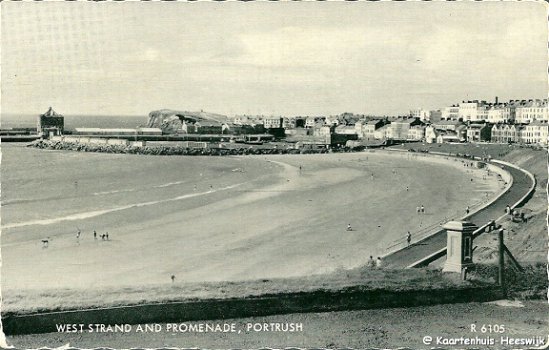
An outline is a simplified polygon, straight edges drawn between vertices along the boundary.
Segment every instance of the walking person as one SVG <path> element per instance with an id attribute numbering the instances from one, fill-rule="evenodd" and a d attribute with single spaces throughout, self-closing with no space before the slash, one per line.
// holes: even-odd
<path id="1" fill-rule="evenodd" d="M 106 240 L 109 240 L 109 234 L 107 231 L 105 235 L 106 236 Z"/>
<path id="2" fill-rule="evenodd" d="M 95 229 L 93 232 L 94 240 L 97 240 L 97 233 Z"/>
<path id="3" fill-rule="evenodd" d="M 466 214 L 469 215 L 470 209 L 468 205 L 466 208 Z"/>
<path id="4" fill-rule="evenodd" d="M 407 234 L 406 239 L 408 247 L 411 243 L 411 236 L 412 238 L 410 231 L 408 231 Z"/>
<path id="5" fill-rule="evenodd" d="M 422 204 L 420 210 L 421 208 L 421 213 L 424 213 L 425 211 L 425 209 L 423 205 Z"/>

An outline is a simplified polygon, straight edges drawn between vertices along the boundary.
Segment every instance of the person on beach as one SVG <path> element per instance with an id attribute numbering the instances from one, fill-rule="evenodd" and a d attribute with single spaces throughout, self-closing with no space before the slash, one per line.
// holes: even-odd
<path id="1" fill-rule="evenodd" d="M 377 257 L 376 264 L 376 268 L 381 268 L 382 266 L 382 261 L 380 257 Z"/>
<path id="2" fill-rule="evenodd" d="M 421 208 L 421 213 L 424 213 L 425 211 L 425 209 L 423 205 L 422 204 L 420 210 Z"/>
<path id="3" fill-rule="evenodd" d="M 421 209 L 420 209 L 419 205 L 417 208 L 416 206 L 416 210 L 419 215 Z"/>
<path id="4" fill-rule="evenodd" d="M 411 236 L 412 238 L 410 231 L 408 231 L 407 234 L 406 239 L 408 247 L 411 243 Z"/>
<path id="5" fill-rule="evenodd" d="M 347 229 L 345 230 L 349 231 L 352 231 L 353 230 L 350 223 L 347 225 Z"/>
<path id="6" fill-rule="evenodd" d="M 95 229 L 93 232 L 94 240 L 97 240 L 97 233 Z"/>
<path id="7" fill-rule="evenodd" d="M 105 240 L 105 234 L 101 234 L 101 239 L 104 240 Z"/>
<path id="8" fill-rule="evenodd" d="M 76 235 L 77 241 L 79 240 L 81 233 L 81 232 L 82 231 L 78 230 Z"/>
<path id="9" fill-rule="evenodd" d="M 408 192 L 409 191 L 409 187 L 407 185 L 406 187 L 406 191 Z"/>
<path id="10" fill-rule="evenodd" d="M 376 264 L 373 258 L 373 256 L 370 256 L 370 257 L 367 263 L 367 267 L 370 268 L 375 268 Z"/>
<path id="11" fill-rule="evenodd" d="M 175 280 L 175 275 L 171 275 L 171 280 L 173 284 Z"/>
<path id="12" fill-rule="evenodd" d="M 109 241 L 109 234 L 107 231 L 105 235 L 107 241 L 108 239 Z"/>
<path id="13" fill-rule="evenodd" d="M 42 248 L 48 248 L 49 244 L 49 242 L 50 238 L 48 237 L 44 239 L 42 239 L 41 243 L 42 241 Z"/>
<path id="14" fill-rule="evenodd" d="M 468 205 L 466 208 L 466 214 L 468 215 L 470 211 L 470 209 Z"/>

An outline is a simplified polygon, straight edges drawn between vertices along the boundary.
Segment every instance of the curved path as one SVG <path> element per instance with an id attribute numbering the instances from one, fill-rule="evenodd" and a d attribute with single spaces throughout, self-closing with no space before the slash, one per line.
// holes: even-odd
<path id="1" fill-rule="evenodd" d="M 507 205 L 512 206 L 524 197 L 528 192 L 533 182 L 526 173 L 516 168 L 501 164 L 501 167 L 510 173 L 513 179 L 513 183 L 510 189 L 491 205 L 469 216 L 468 220 L 480 227 L 491 220 L 495 220 L 503 214 Z M 404 268 L 423 258 L 428 256 L 446 247 L 447 241 L 446 230 L 441 230 L 427 238 L 386 256 L 384 259 L 385 266 L 393 268 Z"/>

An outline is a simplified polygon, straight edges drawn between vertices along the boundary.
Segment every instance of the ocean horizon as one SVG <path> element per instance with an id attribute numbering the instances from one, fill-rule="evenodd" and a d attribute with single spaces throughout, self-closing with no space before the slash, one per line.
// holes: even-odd
<path id="1" fill-rule="evenodd" d="M 147 125 L 148 117 L 147 115 L 142 116 L 134 115 L 63 115 L 65 118 L 65 129 L 73 129 L 79 127 L 108 128 L 133 128 Z M 39 114 L 28 114 L 2 113 L 0 116 L 0 128 L 30 128 L 36 126 Z"/>

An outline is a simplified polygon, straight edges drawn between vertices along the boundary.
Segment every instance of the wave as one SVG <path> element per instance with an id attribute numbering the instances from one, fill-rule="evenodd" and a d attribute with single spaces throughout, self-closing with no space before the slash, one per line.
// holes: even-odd
<path id="1" fill-rule="evenodd" d="M 182 184 L 188 182 L 186 181 L 175 181 L 177 182 L 172 182 L 164 184 L 153 186 L 153 188 L 162 188 L 177 185 Z"/>
<path id="2" fill-rule="evenodd" d="M 171 198 L 160 200 L 135 203 L 108 209 L 84 212 L 69 215 L 55 218 L 34 220 L 30 221 L 14 223 L 0 226 L 4 229 L 16 228 L 20 227 L 36 225 L 49 225 L 64 221 L 71 221 L 87 219 L 98 216 L 129 209 L 155 205 L 163 203 L 171 202 L 200 196 L 231 189 L 238 187 L 244 184 L 245 182 L 220 188 L 215 190 L 213 189 L 203 192 L 187 194 Z"/>
<path id="3" fill-rule="evenodd" d="M 51 200 L 67 199 L 72 198 L 76 198 L 79 196 L 49 196 L 51 197 L 39 198 L 26 198 L 6 200 L 1 200 L 1 206 L 7 206 L 15 204 L 29 203 L 46 201 Z M 108 195 L 112 194 L 134 192 L 143 190 L 139 188 L 129 188 L 127 189 L 122 189 L 105 191 L 97 192 L 92 193 L 91 195 L 96 196 Z M 164 188 L 181 184 L 188 182 L 186 181 L 177 181 L 158 185 L 152 186 L 152 188 Z"/>

